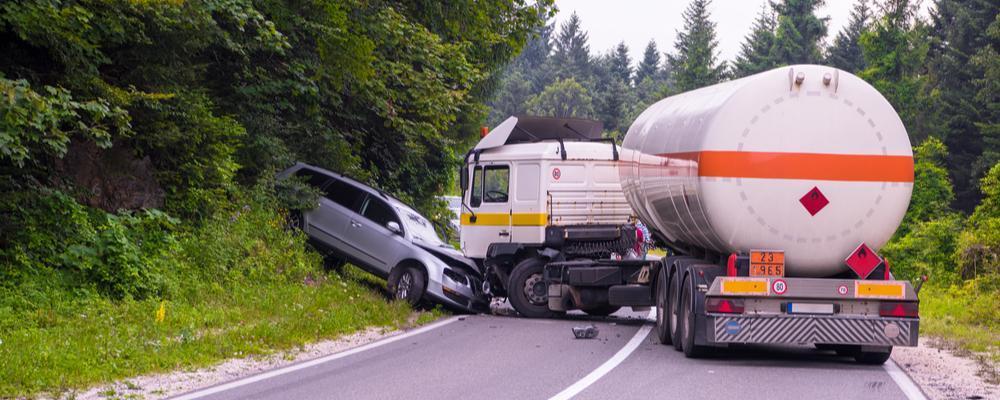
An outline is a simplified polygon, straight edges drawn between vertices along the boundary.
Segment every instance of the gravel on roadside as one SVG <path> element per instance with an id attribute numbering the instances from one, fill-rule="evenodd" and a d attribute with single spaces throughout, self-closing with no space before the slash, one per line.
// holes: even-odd
<path id="1" fill-rule="evenodd" d="M 925 337 L 921 339 L 918 347 L 897 347 L 893 349 L 892 358 L 920 387 L 930 400 L 945 399 L 964 399 L 968 400 L 989 399 L 1000 399 L 1000 385 L 988 383 L 981 374 L 982 368 L 975 360 L 954 355 L 939 339 Z M 999 366 L 993 365 L 994 371 Z"/>

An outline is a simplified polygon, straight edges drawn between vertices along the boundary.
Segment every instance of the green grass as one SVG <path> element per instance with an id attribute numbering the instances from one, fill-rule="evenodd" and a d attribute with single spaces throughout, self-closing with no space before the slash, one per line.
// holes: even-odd
<path id="1" fill-rule="evenodd" d="M 984 377 L 994 383 L 1000 382 L 1000 372 L 996 369 L 1000 361 L 1000 310 L 996 309 L 1000 301 L 1000 292 L 977 289 L 973 282 L 962 287 L 941 288 L 929 287 L 920 292 L 921 336 L 938 338 L 961 355 L 969 356 L 977 360 L 981 366 Z"/>
<path id="2" fill-rule="evenodd" d="M 56 309 L 43 309 L 11 315 L 0 312 L 0 318 L 22 321 L 21 326 L 2 331 L 0 350 L 0 397 L 30 395 L 45 391 L 58 393 L 146 373 L 206 366 L 227 358 L 269 353 L 352 332 L 371 326 L 399 327 L 429 322 L 441 315 L 436 311 L 413 316 L 408 304 L 387 302 L 383 294 L 351 275 L 364 274 L 347 272 L 346 280 L 334 274 L 310 284 L 274 283 L 259 285 L 241 285 L 208 293 L 196 301 L 164 302 L 165 315 L 161 323 L 157 321 L 157 312 L 162 302 L 155 300 L 117 302 L 99 299 L 61 304 Z"/>

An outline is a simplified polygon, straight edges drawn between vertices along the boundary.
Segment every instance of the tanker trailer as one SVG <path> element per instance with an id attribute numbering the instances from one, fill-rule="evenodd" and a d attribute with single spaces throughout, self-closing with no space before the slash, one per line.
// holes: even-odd
<path id="1" fill-rule="evenodd" d="M 623 141 L 618 169 L 624 196 L 640 220 L 649 225 L 655 238 L 669 247 L 671 253 L 660 261 L 642 264 L 626 260 L 557 260 L 545 266 L 550 308 L 556 309 L 579 288 L 606 288 L 610 305 L 656 305 L 656 328 L 658 339 L 693 357 L 733 344 L 808 344 L 853 356 L 858 362 L 880 364 L 889 358 L 892 346 L 916 346 L 918 335 L 918 298 L 910 282 L 893 280 L 889 263 L 876 253 L 895 232 L 908 207 L 913 181 L 912 151 L 905 128 L 890 104 L 873 87 L 849 73 L 825 66 L 798 64 L 668 97 L 650 106 L 634 121 Z"/>

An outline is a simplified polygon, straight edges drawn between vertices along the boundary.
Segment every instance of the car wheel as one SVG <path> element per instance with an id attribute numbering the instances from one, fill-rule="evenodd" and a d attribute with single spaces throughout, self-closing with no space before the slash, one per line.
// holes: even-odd
<path id="1" fill-rule="evenodd" d="M 420 305 L 426 286 L 426 280 L 423 271 L 413 266 L 401 266 L 393 270 L 388 279 L 387 286 L 394 299 L 405 301 L 414 307 Z"/>
<path id="2" fill-rule="evenodd" d="M 683 315 L 682 326 L 682 349 L 686 358 L 694 358 L 703 357 L 707 352 L 704 347 L 695 345 L 695 315 L 693 307 L 694 295 L 690 277 L 685 277 L 682 287 L 682 310 Z"/>
<path id="3" fill-rule="evenodd" d="M 522 315 L 529 318 L 547 318 L 557 315 L 548 308 L 547 287 L 543 278 L 543 271 L 546 260 L 541 257 L 534 257 L 522 261 L 515 266 L 510 277 L 508 288 L 509 301 L 515 310 Z"/>
<path id="4" fill-rule="evenodd" d="M 600 306 L 584 310 L 583 311 L 587 314 L 591 316 L 596 316 L 605 317 L 610 315 L 616 312 L 621 308 L 620 306 L 606 305 Z"/>
<path id="5" fill-rule="evenodd" d="M 891 354 L 891 346 L 888 352 L 872 352 L 858 351 L 854 353 L 855 361 L 861 364 L 872 365 L 882 365 L 890 358 Z"/>
<path id="6" fill-rule="evenodd" d="M 304 217 L 302 212 L 298 210 L 290 210 L 286 217 L 286 228 L 289 230 L 303 230 L 304 226 Z"/>
<path id="7" fill-rule="evenodd" d="M 678 269 L 669 279 L 670 285 L 670 291 L 666 294 L 668 299 L 667 306 L 668 311 L 667 318 L 667 327 L 670 333 L 671 342 L 676 351 L 682 351 L 682 340 L 680 326 L 681 326 L 680 319 L 681 315 L 680 310 L 680 300 L 681 286 L 680 277 L 681 273 Z"/>
<path id="8" fill-rule="evenodd" d="M 666 275 L 666 267 L 662 267 L 657 275 L 655 287 L 656 313 L 656 327 L 657 337 L 660 343 L 666 345 L 671 344 L 672 340 L 669 323 L 670 318 L 666 315 L 669 311 L 668 296 L 668 283 Z"/>
<path id="9" fill-rule="evenodd" d="M 342 267 L 346 264 L 346 260 L 342 258 L 332 254 L 325 256 L 323 260 L 324 269 L 327 271 L 335 271 L 339 273 L 342 272 Z"/>

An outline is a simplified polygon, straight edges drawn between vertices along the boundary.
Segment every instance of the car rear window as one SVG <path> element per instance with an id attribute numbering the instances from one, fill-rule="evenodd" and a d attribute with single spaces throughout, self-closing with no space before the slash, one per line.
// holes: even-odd
<path id="1" fill-rule="evenodd" d="M 295 176 L 304 179 L 307 184 L 314 187 L 318 188 L 322 188 L 323 186 L 330 178 L 328 176 L 313 170 L 304 168 L 295 172 Z"/>
<path id="2" fill-rule="evenodd" d="M 388 204 L 374 197 L 369 197 L 368 203 L 365 208 L 363 215 L 370 220 L 379 225 L 384 227 L 388 222 L 393 221 L 399 223 L 399 220 Z"/>
<path id="3" fill-rule="evenodd" d="M 331 183 L 324 189 L 325 197 L 343 206 L 358 212 L 361 203 L 360 201 L 365 194 L 365 192 L 351 184 L 338 179 L 333 179 Z"/>

